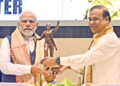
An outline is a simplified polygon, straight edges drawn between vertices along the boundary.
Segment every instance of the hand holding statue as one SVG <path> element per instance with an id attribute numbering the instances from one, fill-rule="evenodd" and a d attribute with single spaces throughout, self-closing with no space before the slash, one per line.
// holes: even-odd
<path id="1" fill-rule="evenodd" d="M 52 57 L 53 58 L 49 57 L 46 57 L 48 58 L 45 58 L 41 60 L 41 64 L 43 64 L 45 68 L 46 67 L 53 67 L 59 64 L 56 63 L 56 58 Z"/>
<path id="2" fill-rule="evenodd" d="M 43 68 L 39 65 L 41 65 L 39 62 L 38 64 L 34 64 L 31 68 L 31 73 L 36 74 L 44 74 L 45 77 L 47 82 L 51 82 L 55 80 L 54 79 L 56 78 L 56 72 L 51 71 L 50 68 Z"/>
<path id="3" fill-rule="evenodd" d="M 52 69 L 50 70 L 57 73 L 55 74 L 62 74 L 66 69 L 70 69 L 70 67 L 68 66 L 61 65 L 56 63 L 56 58 L 52 57 L 51 59 L 51 57 L 47 57 L 47 58 L 41 60 L 42 65 L 43 64 L 46 69 L 47 70 L 48 69 Z"/>

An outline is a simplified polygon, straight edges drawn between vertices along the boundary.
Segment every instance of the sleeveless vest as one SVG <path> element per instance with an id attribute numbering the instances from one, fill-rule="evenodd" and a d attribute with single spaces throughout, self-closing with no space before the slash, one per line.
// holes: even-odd
<path id="1" fill-rule="evenodd" d="M 3 74 L 2 72 L 2 75 L 1 82 L 16 82 L 16 75 Z M 36 53 L 36 49 L 34 47 L 34 51 L 31 53 L 30 51 L 31 61 L 32 66 L 35 62 Z M 8 39 L 10 47 L 11 49 L 11 36 L 7 36 L 6 38 Z M 12 56 L 11 58 L 11 63 L 13 63 Z M 35 46 L 36 48 L 36 43 Z"/>

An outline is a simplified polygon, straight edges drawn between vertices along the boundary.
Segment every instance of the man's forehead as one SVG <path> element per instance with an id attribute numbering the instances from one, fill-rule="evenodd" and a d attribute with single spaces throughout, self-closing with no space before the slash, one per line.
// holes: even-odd
<path id="1" fill-rule="evenodd" d="M 36 16 L 31 12 L 29 11 L 25 11 L 27 12 L 23 12 L 20 16 L 20 19 L 27 19 L 27 18 L 31 19 L 35 19 L 36 21 Z"/>
<path id="2" fill-rule="evenodd" d="M 103 15 L 103 10 L 101 9 L 92 9 L 94 10 L 90 11 L 89 16 L 90 16 L 93 15 L 91 16 L 99 15 Z"/>
<path id="3" fill-rule="evenodd" d="M 91 9 L 90 14 L 92 13 L 96 14 L 94 13 L 99 13 L 97 14 L 102 13 L 103 13 L 103 9 L 101 8 L 102 9 L 98 8 L 96 8 L 92 10 Z"/>
<path id="4" fill-rule="evenodd" d="M 33 17 L 29 16 L 24 16 L 19 19 L 21 20 L 37 20 Z"/>

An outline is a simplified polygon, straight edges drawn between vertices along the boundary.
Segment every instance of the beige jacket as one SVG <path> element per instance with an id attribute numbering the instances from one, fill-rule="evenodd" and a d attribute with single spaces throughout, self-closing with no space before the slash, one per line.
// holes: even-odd
<path id="1" fill-rule="evenodd" d="M 93 71 L 92 75 L 93 79 L 93 83 L 102 84 L 120 84 L 120 41 L 114 32 L 112 32 L 114 31 L 110 32 L 106 34 L 105 34 L 98 38 L 96 43 L 90 50 L 83 54 L 75 55 L 66 57 L 62 57 L 61 60 L 61 64 L 68 66 L 68 65 L 72 67 L 73 69 L 80 68 L 84 68 L 82 67 L 92 65 L 92 71 Z"/>

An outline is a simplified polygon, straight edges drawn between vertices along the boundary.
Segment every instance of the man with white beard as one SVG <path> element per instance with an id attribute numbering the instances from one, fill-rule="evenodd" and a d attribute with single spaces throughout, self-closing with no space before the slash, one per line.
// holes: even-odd
<path id="1" fill-rule="evenodd" d="M 3 74 L 2 75 L 2 82 L 13 82 L 22 83 L 26 83 L 37 86 L 41 86 L 42 85 L 44 81 L 53 81 L 56 75 L 51 72 L 53 71 L 49 71 L 49 73 L 45 70 L 44 69 L 40 64 L 40 60 L 43 56 L 44 58 L 44 46 L 42 42 L 42 41 L 43 40 L 35 42 L 33 39 L 35 35 L 36 37 L 37 35 L 38 34 L 34 34 L 38 26 L 37 18 L 36 17 L 33 13 L 29 11 L 26 11 L 21 14 L 18 22 L 18 26 L 12 34 L 13 35 L 8 36 L 4 38 L 1 45 L 0 60 L 0 70 L 1 70 Z"/>

